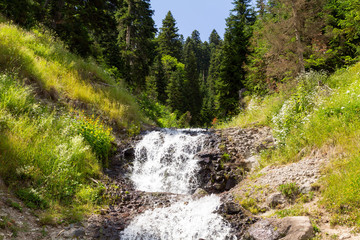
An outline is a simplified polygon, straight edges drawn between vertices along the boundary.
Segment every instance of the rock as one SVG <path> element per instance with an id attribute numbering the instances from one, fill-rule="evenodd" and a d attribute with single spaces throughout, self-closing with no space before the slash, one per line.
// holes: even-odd
<path id="1" fill-rule="evenodd" d="M 297 217 L 289 217 L 283 218 L 277 226 L 278 227 L 278 231 L 283 232 L 285 233 L 285 237 L 280 239 L 285 240 L 306 240 L 310 239 L 314 236 L 314 232 L 313 227 L 310 221 L 309 217 L 303 216 L 299 216 Z"/>
<path id="2" fill-rule="evenodd" d="M 351 234 L 347 233 L 342 234 L 339 238 L 339 240 L 343 240 L 351 238 Z"/>
<path id="3" fill-rule="evenodd" d="M 229 202 L 225 204 L 226 212 L 227 213 L 231 215 L 233 214 L 237 214 L 241 212 L 242 212 L 242 207 L 238 204 L 233 202 Z"/>
<path id="4" fill-rule="evenodd" d="M 79 238 L 85 236 L 85 232 L 84 228 L 78 228 L 80 229 L 76 229 L 73 233 L 73 235 L 75 238 Z"/>
<path id="5" fill-rule="evenodd" d="M 275 208 L 279 205 L 283 204 L 285 201 L 285 200 L 284 196 L 280 193 L 275 193 L 271 195 L 270 196 L 267 201 L 267 205 L 271 208 Z"/>
<path id="6" fill-rule="evenodd" d="M 209 194 L 205 191 L 205 190 L 201 188 L 197 188 L 195 192 L 194 192 L 192 196 L 196 198 L 200 198 L 205 196 Z"/>
<path id="7" fill-rule="evenodd" d="M 279 240 L 277 239 L 286 240 L 306 240 L 311 239 L 314 235 L 314 231 L 309 218 L 307 217 L 302 216 L 298 217 L 288 217 L 281 219 L 267 219 L 259 221 L 252 225 L 247 231 L 243 239 L 250 240 Z"/>
<path id="8" fill-rule="evenodd" d="M 252 156 L 242 161 L 242 164 L 245 170 L 246 169 L 247 171 L 251 171 L 253 170 L 257 167 L 259 166 L 259 156 L 255 155 L 256 156 Z"/>
<path id="9" fill-rule="evenodd" d="M 245 240 L 275 240 L 279 239 L 281 235 L 279 231 L 277 231 L 275 226 L 273 226 L 272 222 L 269 220 L 261 220 L 252 225 L 248 230 L 244 237 Z"/>
<path id="10" fill-rule="evenodd" d="M 312 189 L 312 187 L 310 183 L 308 182 L 307 182 L 301 186 L 300 187 L 300 192 L 304 194 L 305 194 L 309 193 Z"/>
<path id="11" fill-rule="evenodd" d="M 225 190 L 227 191 L 234 187 L 235 185 L 236 187 L 237 182 L 235 178 L 233 177 L 229 177 L 227 181 L 226 180 Z"/>
<path id="12" fill-rule="evenodd" d="M 124 159 L 131 161 L 132 160 L 135 158 L 135 149 L 133 148 L 128 148 L 123 151 L 123 155 Z"/>

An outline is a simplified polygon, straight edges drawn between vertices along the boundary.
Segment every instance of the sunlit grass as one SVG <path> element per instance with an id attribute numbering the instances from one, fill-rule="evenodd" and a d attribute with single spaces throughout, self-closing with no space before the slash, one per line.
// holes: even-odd
<path id="1" fill-rule="evenodd" d="M 0 78 L 0 176 L 15 192 L 19 198 L 23 200 L 28 207 L 35 208 L 47 208 L 53 205 L 66 206 L 72 205 L 82 209 L 84 214 L 86 209 L 85 205 L 94 204 L 101 202 L 101 195 L 96 195 L 102 190 L 97 187 L 92 188 L 90 178 L 97 178 L 101 175 L 102 157 L 107 157 L 110 148 L 102 148 L 98 151 L 100 145 L 94 147 L 82 134 L 81 122 L 70 113 L 60 110 L 56 111 L 48 109 L 45 105 L 38 102 L 33 96 L 33 89 L 20 84 L 15 75 L 3 74 Z M 109 146 L 111 138 L 109 138 L 110 130 L 104 128 L 99 121 L 96 125 L 96 132 L 86 134 L 96 139 L 101 138 L 101 142 Z"/>
<path id="2" fill-rule="evenodd" d="M 278 144 L 276 149 L 268 150 L 262 153 L 261 166 L 272 164 L 285 164 L 298 161 L 304 157 L 309 156 L 314 150 L 323 153 L 330 161 L 330 166 L 326 169 L 324 177 L 321 182 L 323 191 L 321 203 L 333 214 L 331 224 L 344 224 L 360 226 L 360 151 L 360 63 L 346 69 L 342 69 L 328 77 L 322 73 L 311 72 L 305 75 L 305 81 L 300 79 L 294 87 L 287 92 L 275 94 L 256 101 L 254 106 L 238 116 L 231 122 L 224 126 L 228 127 L 232 126 L 247 127 L 254 125 L 248 123 L 255 123 L 272 127 Z"/>
<path id="3" fill-rule="evenodd" d="M 91 60 L 86 61 L 73 54 L 69 53 L 61 42 L 55 40 L 47 33 L 43 33 L 37 30 L 30 32 L 26 32 L 15 26 L 5 23 L 0 23 L 0 71 L 10 71 L 18 73 L 21 78 L 31 82 L 36 82 L 44 90 L 52 93 L 60 101 L 69 105 L 80 105 L 78 101 L 87 105 L 87 108 L 96 109 L 97 113 L 103 115 L 123 127 L 132 122 L 140 122 L 145 120 L 140 113 L 134 99 L 126 90 L 120 81 L 116 81 L 103 69 L 99 67 Z"/>

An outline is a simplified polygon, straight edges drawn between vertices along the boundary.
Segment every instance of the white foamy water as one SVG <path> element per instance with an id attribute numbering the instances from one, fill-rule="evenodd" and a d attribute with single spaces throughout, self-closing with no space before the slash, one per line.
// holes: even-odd
<path id="1" fill-rule="evenodd" d="M 197 185 L 196 174 L 198 167 L 197 160 L 194 158 L 195 154 L 202 150 L 205 137 L 205 131 L 200 129 L 190 130 L 175 130 L 165 129 L 161 131 L 154 131 L 147 134 L 137 145 L 135 151 L 135 156 L 134 167 L 131 179 L 138 190 L 150 192 L 168 192 L 180 194 L 187 194 L 196 189 Z"/>
<path id="2" fill-rule="evenodd" d="M 173 204 L 169 207 L 156 209 L 151 211 L 149 210 L 135 218 L 129 226 L 121 233 L 120 238 L 122 240 L 197 240 L 201 239 L 212 240 L 231 240 L 236 238 L 231 236 L 230 231 L 231 230 L 228 224 L 224 222 L 221 216 L 215 212 L 220 205 L 220 197 L 213 195 L 196 200 L 184 200 Z"/>

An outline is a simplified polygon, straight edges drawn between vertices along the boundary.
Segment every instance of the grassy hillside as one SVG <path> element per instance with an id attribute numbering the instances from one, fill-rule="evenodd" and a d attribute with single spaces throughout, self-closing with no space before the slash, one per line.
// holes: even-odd
<path id="1" fill-rule="evenodd" d="M 30 208 L 48 210 L 42 219 L 47 222 L 59 219 L 77 220 L 82 214 L 103 201 L 103 187 L 93 182 L 90 178 L 100 178 L 102 167 L 107 165 L 107 159 L 112 150 L 112 142 L 114 138 L 111 127 L 122 128 L 129 128 L 145 121 L 134 99 L 126 90 L 121 83 L 112 78 L 104 69 L 90 60 L 85 60 L 67 51 L 64 45 L 42 30 L 25 31 L 18 27 L 8 23 L 0 15 L 0 176 Z"/>
<path id="2" fill-rule="evenodd" d="M 241 114 L 228 123 L 224 124 L 220 127 L 238 126 L 245 127 L 256 125 L 267 125 L 271 127 L 278 142 L 278 148 L 264 152 L 262 158 L 262 165 L 275 164 L 284 164 L 297 161 L 315 150 L 327 153 L 331 163 L 328 169 L 324 170 L 326 174 L 322 182 L 322 203 L 333 214 L 332 224 L 347 224 L 360 226 L 360 151 L 360 63 L 349 68 L 340 70 L 329 77 L 324 73 L 310 72 L 300 77 L 291 85 L 283 86 L 279 92 L 263 98 L 248 98 L 248 108 Z"/>

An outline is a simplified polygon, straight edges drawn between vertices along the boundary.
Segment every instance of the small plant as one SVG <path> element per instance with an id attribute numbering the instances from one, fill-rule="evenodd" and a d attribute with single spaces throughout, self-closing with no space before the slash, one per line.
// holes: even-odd
<path id="1" fill-rule="evenodd" d="M 12 233 L 12 237 L 15 238 L 18 236 L 18 227 L 16 226 L 16 222 L 14 220 L 7 216 L 3 216 L 1 217 L 0 218 L 0 229 L 9 229 Z"/>
<path id="2" fill-rule="evenodd" d="M 22 208 L 20 204 L 11 200 L 12 199 L 7 199 L 6 202 L 7 205 L 18 210 L 18 211 L 22 212 L 23 209 Z"/>
<path id="3" fill-rule="evenodd" d="M 283 184 L 278 187 L 278 190 L 286 197 L 290 199 L 295 199 L 300 193 L 299 187 L 296 183 L 293 182 L 289 183 Z"/>
<path id="4" fill-rule="evenodd" d="M 33 209 L 46 209 L 48 206 L 48 204 L 36 190 L 32 189 L 26 189 L 20 189 L 16 191 L 16 195 L 22 200 L 24 201 L 26 206 Z"/>
<path id="5" fill-rule="evenodd" d="M 78 131 L 88 143 L 97 156 L 102 162 L 105 168 L 108 164 L 108 159 L 109 153 L 111 149 L 111 144 L 114 138 L 111 134 L 111 128 L 105 127 L 105 124 L 100 121 L 99 117 L 94 118 L 94 114 L 90 117 L 86 116 L 82 111 L 82 113 L 78 113 L 77 120 Z"/>
<path id="6" fill-rule="evenodd" d="M 246 209 L 247 210 L 254 214 L 259 214 L 257 213 L 264 211 L 257 205 L 257 201 L 255 199 L 251 198 L 246 198 L 241 201 L 240 200 L 240 205 Z"/>

